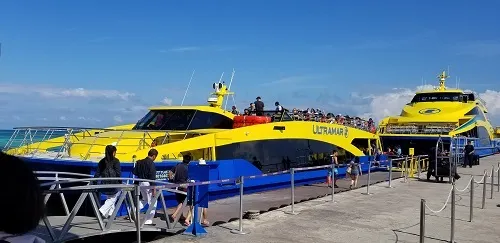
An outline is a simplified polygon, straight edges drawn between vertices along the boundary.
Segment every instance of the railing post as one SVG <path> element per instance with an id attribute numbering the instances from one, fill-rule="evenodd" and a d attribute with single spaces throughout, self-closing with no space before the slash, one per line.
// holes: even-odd
<path id="1" fill-rule="evenodd" d="M 483 176 L 483 185 L 482 200 L 482 204 L 481 209 L 484 209 L 485 207 L 486 193 L 486 189 L 487 191 L 486 186 L 487 182 L 486 181 L 486 176 L 487 174 L 486 169 Z"/>
<path id="2" fill-rule="evenodd" d="M 299 214 L 294 211 L 294 209 L 295 193 L 294 188 L 295 190 L 295 180 L 294 178 L 295 170 L 294 168 L 290 168 L 290 172 L 291 190 L 291 212 L 287 212 L 287 214 L 295 215 Z"/>
<path id="3" fill-rule="evenodd" d="M 136 230 L 137 242 L 140 243 L 141 241 L 141 230 L 140 215 L 140 211 L 139 207 L 140 203 L 140 194 L 139 185 L 136 185 L 134 189 L 135 189 L 135 211 L 135 218 Z"/>
<path id="4" fill-rule="evenodd" d="M 336 185 L 335 182 L 335 164 L 332 164 L 331 168 L 332 176 L 331 174 L 332 186 L 332 192 L 331 196 L 332 202 L 334 202 L 335 186 Z"/>
<path id="5" fill-rule="evenodd" d="M 367 190 L 365 194 L 366 195 L 370 195 L 370 190 L 369 192 L 371 181 L 371 169 L 372 161 L 370 160 L 368 164 L 369 165 L 368 169 L 367 184 Z"/>
<path id="6" fill-rule="evenodd" d="M 392 174 L 393 164 L 392 159 L 389 159 L 389 176 L 388 187 L 391 188 L 392 188 Z"/>
<path id="7" fill-rule="evenodd" d="M 239 210 L 239 226 L 238 230 L 231 230 L 231 233 L 243 235 L 248 233 L 246 232 L 244 232 L 243 229 L 242 221 L 243 219 L 243 203 L 244 185 L 244 177 L 242 176 L 241 175 L 239 179 L 240 183 L 240 191 Z"/>
<path id="8" fill-rule="evenodd" d="M 493 199 L 494 187 L 494 165 L 492 165 L 491 176 L 491 180 L 490 185 L 491 183 L 490 187 L 491 185 L 490 192 L 490 199 Z"/>
<path id="9" fill-rule="evenodd" d="M 452 183 L 451 202 L 451 221 L 450 238 L 450 242 L 453 243 L 454 243 L 455 229 L 455 211 L 456 197 L 456 193 L 455 182 Z"/>
<path id="10" fill-rule="evenodd" d="M 421 199 L 420 210 L 420 243 L 424 243 L 425 237 L 425 213 L 426 209 L 425 207 L 426 203 L 425 199 Z"/>
<path id="11" fill-rule="evenodd" d="M 470 209 L 469 222 L 472 222 L 473 218 L 473 212 L 474 196 L 474 189 L 475 185 L 474 176 L 471 176 L 471 180 L 470 197 Z"/>
<path id="12" fill-rule="evenodd" d="M 497 192 L 500 192 L 500 163 L 498 163 L 497 178 Z"/>
<path id="13" fill-rule="evenodd" d="M 185 230 L 183 234 L 188 235 L 192 235 L 197 237 L 199 236 L 203 236 L 207 234 L 207 232 L 202 226 L 200 223 L 199 214 L 199 187 L 200 186 L 196 185 L 192 187 L 192 191 L 191 195 L 193 207 L 193 215 L 192 222 L 189 227 Z M 162 193 L 161 190 L 160 193 Z"/>

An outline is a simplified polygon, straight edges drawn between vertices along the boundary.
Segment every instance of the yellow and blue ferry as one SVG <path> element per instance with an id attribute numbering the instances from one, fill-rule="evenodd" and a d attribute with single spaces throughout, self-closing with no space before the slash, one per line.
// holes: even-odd
<path id="1" fill-rule="evenodd" d="M 463 149 L 464 145 L 470 140 L 475 147 L 476 154 L 480 156 L 487 156 L 499 152 L 500 144 L 500 127 L 494 128 L 487 117 L 488 111 L 485 103 L 475 92 L 468 92 L 458 89 L 450 89 L 445 86 L 445 81 L 449 77 L 444 70 L 439 76 L 439 86 L 433 90 L 417 92 L 410 102 L 405 105 L 399 116 L 386 117 L 380 122 L 377 133 L 380 137 L 384 149 L 400 146 L 404 152 L 413 147 L 416 154 L 427 154 L 430 148 L 436 146 L 436 142 L 440 138 L 447 144 L 449 151 L 458 151 L 454 149 Z"/>
<path id="2" fill-rule="evenodd" d="M 368 151 L 381 146 L 378 135 L 371 132 L 347 126 L 314 121 L 297 120 L 287 112 L 265 111 L 262 116 L 245 116 L 235 115 L 222 107 L 225 96 L 233 94 L 224 83 L 213 83 L 214 91 L 208 99 L 208 105 L 196 106 L 159 106 L 151 107 L 145 116 L 136 123 L 106 128 L 44 127 L 27 127 L 17 128 L 4 149 L 7 153 L 22 156 L 38 170 L 64 171 L 83 173 L 94 173 L 97 163 L 104 155 L 104 147 L 111 144 L 117 147 L 117 157 L 121 162 L 124 177 L 131 177 L 134 161 L 146 157 L 150 148 L 158 149 L 160 161 L 156 163 L 157 171 L 157 179 L 166 179 L 168 171 L 182 160 L 183 155 L 190 154 L 194 161 L 190 166 L 197 166 L 199 160 L 205 160 L 210 168 L 210 180 L 220 180 L 280 171 L 295 167 L 304 167 L 329 164 L 329 156 L 333 150 L 339 151 L 339 161 L 349 161 L 356 156 L 360 158 L 363 171 L 368 169 L 367 161 L 375 159 Z M 245 191 L 251 192 L 274 189 L 289 186 L 290 175 L 280 175 L 249 180 L 245 185 Z M 210 199 L 214 199 L 234 195 L 238 192 L 238 187 L 233 183 L 228 184 L 209 185 Z M 298 184 L 311 183 L 325 181 L 326 175 L 325 169 L 300 172 L 295 177 Z M 340 175 L 345 174 L 345 168 L 338 168 Z"/>

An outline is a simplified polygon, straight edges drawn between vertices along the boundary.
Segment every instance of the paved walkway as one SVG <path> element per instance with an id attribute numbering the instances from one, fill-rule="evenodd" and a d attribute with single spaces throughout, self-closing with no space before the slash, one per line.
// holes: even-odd
<path id="1" fill-rule="evenodd" d="M 238 235 L 230 233 L 230 229 L 237 229 L 238 221 L 207 228 L 208 235 L 202 238 L 180 235 L 165 238 L 154 242 L 261 242 L 368 242 L 419 242 L 419 219 L 420 199 L 425 198 L 432 209 L 437 210 L 443 206 L 448 197 L 451 185 L 446 183 L 438 183 L 413 179 L 406 183 L 401 178 L 393 182 L 393 188 L 387 188 L 387 182 L 371 186 L 371 195 L 363 195 L 367 188 L 362 188 L 335 195 L 335 203 L 329 202 L 330 196 L 296 204 L 296 211 L 301 213 L 297 215 L 284 214 L 291 209 L 287 207 L 261 214 L 259 219 L 249 220 L 243 220 L 244 230 L 251 233 L 244 235 Z M 494 199 L 489 199 L 490 193 L 490 187 L 488 178 L 486 208 L 481 210 L 482 185 L 475 185 L 474 208 L 474 222 L 468 222 L 469 216 L 469 191 L 457 192 L 455 242 L 488 242 L 495 243 L 500 242 L 500 232 L 497 225 L 500 221 L 500 208 L 495 207 L 500 201 L 500 194 L 495 186 Z M 428 210 L 426 218 L 426 242 L 445 242 L 450 240 L 450 203 L 442 212 L 436 215 Z M 466 187 L 472 174 L 479 182 L 485 169 L 491 170 L 492 165 L 496 166 L 500 159 L 499 155 L 481 159 L 481 165 L 470 168 L 460 168 L 459 172 L 462 177 L 457 183 L 457 188 L 462 189 Z"/>

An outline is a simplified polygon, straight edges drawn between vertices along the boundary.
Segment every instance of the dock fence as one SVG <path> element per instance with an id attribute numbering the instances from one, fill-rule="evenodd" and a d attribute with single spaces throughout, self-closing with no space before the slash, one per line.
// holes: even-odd
<path id="1" fill-rule="evenodd" d="M 474 193 L 476 185 L 482 184 L 481 210 L 485 208 L 486 197 L 487 189 L 487 184 L 491 184 L 490 185 L 490 199 L 493 199 L 494 185 L 494 173 L 500 174 L 500 163 L 498 163 L 496 171 L 494 165 L 488 174 L 488 170 L 485 170 L 482 176 L 480 181 L 476 181 L 472 175 L 468 182 L 467 186 L 463 189 L 457 189 L 455 182 L 452 178 L 451 187 L 446 200 L 443 206 L 438 210 L 434 210 L 429 207 L 425 199 L 421 199 L 420 208 L 420 227 L 419 242 L 424 243 L 426 235 L 425 229 L 427 210 L 434 214 L 438 214 L 442 212 L 446 207 L 447 209 L 449 202 L 451 207 L 450 214 L 450 238 L 449 242 L 454 243 L 455 241 L 455 225 L 456 219 L 455 215 L 456 211 L 456 192 L 464 192 L 469 189 L 470 202 L 469 203 L 469 222 L 473 222 L 474 208 Z M 500 186 L 500 177 L 497 176 L 497 191 Z M 491 179 L 489 183 L 487 181 L 488 178 Z"/>
<path id="2" fill-rule="evenodd" d="M 125 204 L 130 223 L 134 223 L 137 234 L 137 241 L 140 242 L 141 232 L 145 225 L 140 219 L 140 212 L 138 198 L 140 189 L 153 189 L 157 192 L 153 198 L 151 205 L 155 205 L 159 200 L 164 211 L 167 230 L 173 230 L 178 222 L 177 217 L 171 225 L 168 215 L 163 191 L 168 191 L 172 193 L 187 194 L 186 192 L 177 190 L 178 187 L 191 187 L 195 198 L 197 194 L 197 186 L 223 183 L 234 183 L 239 185 L 240 190 L 239 220 L 239 228 L 232 233 L 242 234 L 249 233 L 243 229 L 243 208 L 244 184 L 245 180 L 285 174 L 290 174 L 291 202 L 291 215 L 297 214 L 294 207 L 295 201 L 295 173 L 303 171 L 327 169 L 332 171 L 332 182 L 335 182 L 335 165 L 327 165 L 297 168 L 276 172 L 257 175 L 243 176 L 236 178 L 175 184 L 163 181 L 132 178 L 95 178 L 91 175 L 74 173 L 51 171 L 37 171 L 38 178 L 42 181 L 41 186 L 44 190 L 46 205 L 51 194 L 59 194 L 64 206 L 67 218 L 61 231 L 57 236 L 49 220 L 48 216 L 44 216 L 43 220 L 52 241 L 64 241 L 72 223 L 85 200 L 89 199 L 100 229 L 105 232 L 110 230 L 121 206 Z M 105 223 L 99 211 L 100 201 L 97 194 L 104 189 L 115 189 L 120 191 L 113 214 Z M 396 159 L 377 161 L 378 166 L 373 166 L 372 160 L 368 162 L 367 194 L 370 195 L 371 173 L 373 169 L 384 170 L 389 170 L 389 187 L 391 187 L 393 169 L 399 169 L 399 166 L 393 167 L 393 163 L 410 165 L 408 157 Z M 191 226 L 184 233 L 199 236 L 207 233 L 200 224 L 198 213 L 194 213 Z M 63 193 L 81 193 L 73 208 L 69 209 Z M 127 184 L 117 184 L 95 185 L 97 181 L 116 180 L 127 181 Z M 139 186 L 133 182 L 145 182 L 156 183 L 151 186 Z M 401 173 L 408 176 L 411 170 L 403 169 Z M 199 206 L 196 199 L 193 210 L 197 212 Z M 332 184 L 331 198 L 334 203 L 334 188 Z M 146 215 L 156 208 L 148 206 Z M 415 156 L 415 161 L 419 161 L 426 156 Z M 135 191 L 135 198 L 131 195 Z"/>

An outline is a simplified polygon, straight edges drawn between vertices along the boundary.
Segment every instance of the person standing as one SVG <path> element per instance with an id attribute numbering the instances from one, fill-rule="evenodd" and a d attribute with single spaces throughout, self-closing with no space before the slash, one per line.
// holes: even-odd
<path id="1" fill-rule="evenodd" d="M 147 157 L 141 160 L 138 160 L 133 172 L 133 173 L 138 179 L 156 180 L 156 169 L 154 161 L 157 158 L 158 152 L 156 149 L 150 149 Z M 147 204 L 151 207 L 152 202 L 155 195 L 155 190 L 153 189 L 141 188 L 143 187 L 154 186 L 154 183 L 146 182 L 135 182 L 135 184 L 139 184 L 141 186 L 140 191 L 143 199 L 139 205 L 139 210 L 143 209 L 146 204 Z M 147 225 L 153 225 L 153 219 L 155 215 L 155 210 L 157 206 L 157 202 L 155 202 L 151 211 L 150 214 L 146 215 L 145 222 L 143 222 Z"/>
<path id="2" fill-rule="evenodd" d="M 338 152 L 335 150 L 333 150 L 331 155 L 330 156 L 330 160 L 332 165 L 334 165 L 334 169 L 333 174 L 334 172 L 334 177 L 333 186 L 336 188 L 338 188 L 337 182 L 338 178 L 338 169 L 337 171 L 338 164 L 338 160 L 337 155 L 338 157 Z M 328 171 L 328 175 L 327 180 L 328 187 L 332 187 L 332 171 L 329 167 Z"/>
<path id="3" fill-rule="evenodd" d="M 472 146 L 470 139 L 468 142 L 467 140 L 467 144 L 464 148 L 464 161 L 463 165 L 464 169 L 468 164 L 471 169 L 472 167 L 472 166 L 474 158 L 474 154 L 475 150 L 473 144 Z"/>
<path id="4" fill-rule="evenodd" d="M 115 157 L 117 150 L 115 146 L 111 145 L 107 145 L 105 149 L 105 157 L 99 161 L 97 170 L 94 176 L 96 178 L 121 178 L 121 172 L 120 161 Z M 120 193 L 119 189 L 113 188 L 108 189 L 102 189 L 101 192 L 108 197 L 105 202 L 99 209 L 103 217 L 107 218 L 110 217 L 115 209 L 115 204 Z M 103 180 L 100 184 L 122 184 L 122 180 Z"/>
<path id="5" fill-rule="evenodd" d="M 263 116 L 264 108 L 264 104 L 261 100 L 261 96 L 257 97 L 255 103 L 254 101 L 256 115 L 259 116 Z"/>
<path id="6" fill-rule="evenodd" d="M 359 176 L 363 174 L 362 173 L 361 167 L 359 163 L 359 157 L 354 157 L 356 158 L 352 161 L 350 163 L 347 170 L 350 177 L 351 181 L 349 189 L 353 189 L 353 185 L 355 189 L 357 186 Z"/>

